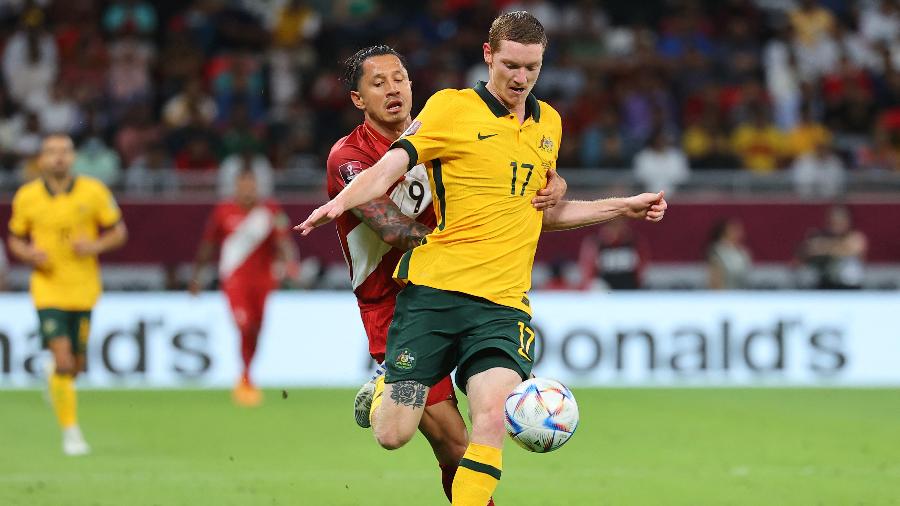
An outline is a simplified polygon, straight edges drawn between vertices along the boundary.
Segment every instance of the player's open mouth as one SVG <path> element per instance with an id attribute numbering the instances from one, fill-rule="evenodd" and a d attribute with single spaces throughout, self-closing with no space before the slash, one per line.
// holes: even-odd
<path id="1" fill-rule="evenodd" d="M 514 94 L 519 95 L 521 95 L 525 93 L 526 89 L 525 87 L 511 87 L 509 88 Z"/>
<path id="2" fill-rule="evenodd" d="M 403 103 L 401 100 L 393 100 L 387 103 L 386 110 L 391 113 L 398 113 L 401 111 Z"/>

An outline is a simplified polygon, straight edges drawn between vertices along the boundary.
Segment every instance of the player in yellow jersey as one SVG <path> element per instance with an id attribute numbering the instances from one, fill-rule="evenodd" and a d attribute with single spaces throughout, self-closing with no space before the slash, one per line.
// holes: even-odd
<path id="1" fill-rule="evenodd" d="M 40 334 L 44 345 L 53 353 L 55 369 L 49 378 L 50 396 L 63 436 L 63 451 L 70 456 L 90 453 L 77 422 L 76 398 L 74 380 L 85 364 L 85 354 L 90 325 L 91 311 L 101 292 L 101 284 L 98 255 L 123 245 L 127 238 L 127 232 L 118 207 L 110 191 L 97 179 L 72 174 L 71 167 L 74 160 L 74 148 L 71 138 L 65 135 L 51 135 L 44 139 L 39 157 L 42 177 L 23 185 L 14 195 L 8 243 L 10 250 L 15 257 L 33 268 L 30 285 L 31 294 L 38 313 Z"/>
<path id="2" fill-rule="evenodd" d="M 561 201 L 556 207 L 542 212 L 532 208 L 530 202 L 556 164 L 562 129 L 559 113 L 529 93 L 538 77 L 547 40 L 541 23 L 525 11 L 500 15 L 493 23 L 483 49 L 490 81 L 466 90 L 444 90 L 432 96 L 418 117 L 379 162 L 355 177 L 349 186 L 296 227 L 303 235 L 345 212 L 381 195 L 410 168 L 419 163 L 427 165 L 438 225 L 419 246 L 403 255 L 394 276 L 407 284 L 399 295 L 387 342 L 386 376 L 373 397 L 371 419 L 377 441 L 388 450 L 404 445 L 415 433 L 430 386 L 456 367 L 456 382 L 468 395 L 472 424 L 470 441 L 453 483 L 453 505 L 484 506 L 495 489 L 501 474 L 501 450 L 504 439 L 503 406 L 507 394 L 531 372 L 533 333 L 530 327 L 531 310 L 527 294 L 537 241 L 541 230 L 557 230 L 593 224 L 622 216 L 659 222 L 667 206 L 662 193 L 586 202 Z"/>

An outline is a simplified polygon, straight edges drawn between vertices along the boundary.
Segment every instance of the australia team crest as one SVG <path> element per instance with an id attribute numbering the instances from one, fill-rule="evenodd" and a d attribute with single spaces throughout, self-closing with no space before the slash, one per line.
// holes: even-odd
<path id="1" fill-rule="evenodd" d="M 416 364 L 416 359 L 413 353 L 408 349 L 405 348 L 400 350 L 394 364 L 397 369 L 404 370 L 408 371 L 414 368 Z"/>
<path id="2" fill-rule="evenodd" d="M 542 135 L 538 148 L 543 151 L 550 153 L 552 153 L 554 148 L 554 144 L 553 140 L 547 137 Z"/>

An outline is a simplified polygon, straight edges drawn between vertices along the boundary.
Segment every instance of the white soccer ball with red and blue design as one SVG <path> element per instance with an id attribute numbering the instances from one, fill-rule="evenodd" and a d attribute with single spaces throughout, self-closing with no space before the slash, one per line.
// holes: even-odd
<path id="1" fill-rule="evenodd" d="M 578 407 L 572 392 L 566 387 L 557 381 L 545 378 L 532 378 L 519 384 L 508 396 L 505 405 L 505 427 L 511 438 L 522 447 L 533 452 L 543 453 L 556 450 L 568 441 L 576 430 L 579 420 Z"/>

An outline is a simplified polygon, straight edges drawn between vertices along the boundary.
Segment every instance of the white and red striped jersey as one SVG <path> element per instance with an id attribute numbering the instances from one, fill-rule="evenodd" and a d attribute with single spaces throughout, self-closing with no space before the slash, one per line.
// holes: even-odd
<path id="1" fill-rule="evenodd" d="M 351 212 L 346 212 L 336 220 L 337 231 L 343 252 L 349 268 L 353 289 L 361 309 L 392 302 L 401 288 L 393 279 L 393 272 L 403 252 L 382 241 L 378 235 Z M 332 148 L 327 161 L 327 187 L 329 195 L 332 199 L 359 173 L 375 164 L 389 148 L 392 141 L 364 122 L 345 137 L 337 141 Z M 388 195 L 397 205 L 403 213 L 432 228 L 436 225 L 428 177 L 424 165 L 417 165 L 389 189 Z"/>
<path id="2" fill-rule="evenodd" d="M 219 263 L 219 278 L 221 283 L 239 281 L 243 283 L 254 284 L 263 283 L 273 287 L 275 283 L 272 268 L 277 255 L 277 241 L 288 234 L 288 219 L 276 202 L 270 200 L 259 203 L 251 209 L 246 209 L 231 201 L 220 202 L 215 208 L 207 224 L 203 239 L 220 246 Z"/>

